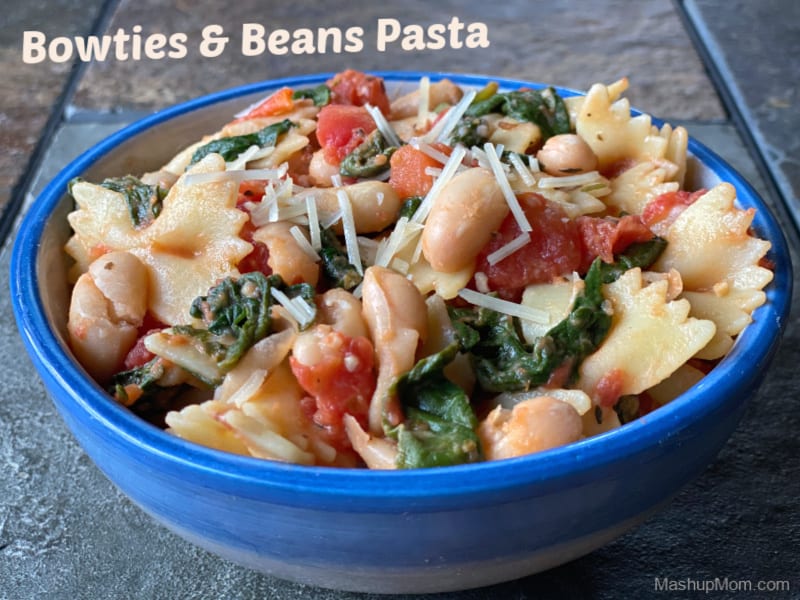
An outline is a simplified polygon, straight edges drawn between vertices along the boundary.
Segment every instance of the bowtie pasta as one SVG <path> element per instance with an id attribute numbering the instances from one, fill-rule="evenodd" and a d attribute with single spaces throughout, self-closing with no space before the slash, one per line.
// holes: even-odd
<path id="1" fill-rule="evenodd" d="M 507 458 L 558 447 L 620 426 L 662 406 L 700 380 L 730 348 L 764 298 L 772 273 L 764 259 L 771 245 L 750 232 L 754 211 L 737 208 L 734 187 L 723 182 L 710 189 L 686 189 L 688 133 L 681 127 L 655 126 L 648 115 L 633 115 L 624 94 L 628 81 L 593 85 L 585 96 L 562 97 L 552 88 L 502 91 L 493 82 L 478 90 L 423 77 L 414 89 L 390 99 L 381 78 L 350 70 L 312 89 L 279 89 L 182 151 L 157 172 L 69 184 L 76 207 L 68 218 L 73 231 L 65 250 L 74 261 L 68 327 L 71 348 L 85 369 L 123 405 L 185 439 L 225 451 L 298 464 L 387 469 L 428 467 Z"/>

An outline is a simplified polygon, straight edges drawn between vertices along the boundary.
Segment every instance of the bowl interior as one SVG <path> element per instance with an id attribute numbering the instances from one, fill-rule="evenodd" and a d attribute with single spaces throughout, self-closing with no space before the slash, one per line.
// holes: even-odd
<path id="1" fill-rule="evenodd" d="M 544 481 L 556 474 L 588 470 L 653 444 L 725 401 L 726 393 L 731 396 L 771 358 L 789 311 L 792 281 L 789 253 L 779 226 L 765 204 L 741 176 L 704 145 L 690 139 L 690 157 L 687 174 L 688 188 L 710 187 L 723 180 L 736 185 L 739 205 L 758 209 L 753 225 L 758 234 L 773 243 L 769 257 L 775 266 L 775 278 L 767 290 L 768 302 L 754 312 L 754 322 L 740 335 L 732 352 L 698 385 L 678 399 L 641 420 L 611 432 L 541 454 L 506 461 L 413 472 L 378 473 L 362 470 L 296 467 L 225 454 L 182 441 L 142 421 L 117 404 L 86 376 L 82 368 L 74 361 L 66 343 L 66 316 L 68 307 L 67 258 L 62 250 L 70 231 L 65 217 L 73 206 L 65 192 L 68 182 L 77 175 L 94 182 L 108 176 L 157 170 L 179 150 L 229 120 L 236 113 L 281 86 L 304 87 L 327 80 L 327 74 L 250 85 L 221 92 L 159 112 L 116 133 L 76 159 L 44 190 L 22 223 L 12 258 L 12 289 L 17 320 L 30 351 L 49 370 L 58 373 L 61 387 L 88 415 L 105 423 L 109 430 L 159 454 L 246 480 L 269 480 L 271 485 L 290 490 L 306 489 L 325 494 L 358 494 L 368 497 L 398 498 L 463 495 Z M 384 73 L 390 94 L 416 86 L 421 73 Z M 489 78 L 451 74 L 446 76 L 464 86 L 482 86 Z M 508 90 L 531 83 L 491 78 Z M 566 96 L 576 93 L 569 90 L 558 90 Z"/>

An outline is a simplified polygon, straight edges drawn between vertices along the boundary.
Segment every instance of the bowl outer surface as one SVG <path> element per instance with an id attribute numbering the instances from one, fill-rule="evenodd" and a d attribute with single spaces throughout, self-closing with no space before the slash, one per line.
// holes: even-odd
<path id="1" fill-rule="evenodd" d="M 63 193 L 70 178 L 104 170 L 110 174 L 131 159 L 125 148 L 145 154 L 136 141 L 170 128 L 177 136 L 207 112 L 234 113 L 226 107 L 285 85 L 297 88 L 325 81 L 330 74 L 262 83 L 224 91 L 162 111 L 115 134 L 74 161 L 45 189 L 24 220 L 12 254 L 11 290 L 15 315 L 27 349 L 64 419 L 93 460 L 115 484 L 152 515 L 190 539 L 246 564 L 287 577 L 287 565 L 338 565 L 371 570 L 417 568 L 436 571 L 496 561 L 523 560 L 536 552 L 613 529 L 653 509 L 703 470 L 728 438 L 776 349 L 791 303 L 791 265 L 785 240 L 773 216 L 751 187 L 713 152 L 691 139 L 690 152 L 703 164 L 700 175 L 733 182 L 741 205 L 758 209 L 753 227 L 773 244 L 770 256 L 775 265 L 775 278 L 767 291 L 768 303 L 755 311 L 755 321 L 743 332 L 729 356 L 693 389 L 666 407 L 618 430 L 541 454 L 507 461 L 418 471 L 382 472 L 290 466 L 230 455 L 187 443 L 140 420 L 105 395 L 72 360 L 63 338 L 64 308 L 50 296 L 65 291 L 64 283 L 52 282 L 61 265 L 56 256 L 67 236 L 62 218 L 70 206 Z M 416 83 L 421 73 L 378 73 L 390 81 Z M 459 84 L 481 86 L 488 78 L 447 74 Z M 493 78 L 507 89 L 533 84 Z M 565 560 L 578 555 L 565 549 Z M 483 574 L 477 585 L 491 582 Z"/>

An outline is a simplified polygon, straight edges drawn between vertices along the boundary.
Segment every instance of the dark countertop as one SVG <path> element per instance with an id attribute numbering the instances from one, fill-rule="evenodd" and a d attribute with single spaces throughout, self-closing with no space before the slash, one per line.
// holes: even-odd
<path id="1" fill-rule="evenodd" d="M 185 2 L 60 0 L 43 7 L 15 4 L 0 31 L 0 92 L 0 137 L 6 150 L 0 160 L 0 200 L 6 232 L 47 180 L 80 151 L 141 114 L 201 94 L 260 79 L 351 67 L 374 70 L 401 68 L 486 73 L 579 88 L 629 75 L 633 105 L 672 122 L 678 120 L 741 171 L 766 199 L 783 223 L 797 264 L 798 236 L 793 224 L 798 198 L 797 164 L 798 4 L 792 0 L 739 1 L 705 0 L 624 2 L 620 0 L 482 3 L 410 1 L 394 8 L 372 3 L 328 2 L 324 13 L 315 2 L 206 4 Z M 381 596 L 331 592 L 269 578 L 221 560 L 164 530 L 120 494 L 90 462 L 59 418 L 23 350 L 6 295 L 0 297 L 0 378 L 3 382 L 0 409 L 0 598 L 236 598 L 354 600 Z M 661 512 L 630 533 L 590 555 L 544 573 L 489 588 L 434 597 L 450 600 L 553 598 L 730 597 L 733 593 L 653 593 L 655 577 L 677 580 L 789 581 L 791 590 L 762 595 L 771 598 L 800 598 L 800 484 L 800 400 L 799 395 L 800 329 L 795 308 L 781 348 L 759 393 L 752 399 L 740 427 L 712 465 Z M 244 21 L 285 28 L 362 25 L 369 41 L 378 18 L 395 18 L 404 23 L 448 22 L 455 14 L 464 22 L 487 22 L 492 43 L 489 49 L 407 52 L 391 47 L 385 53 L 331 54 L 275 59 L 264 56 L 245 59 L 232 49 L 214 60 L 193 54 L 180 61 L 109 61 L 93 64 L 21 65 L 21 31 L 36 29 L 54 35 L 83 35 L 141 25 L 144 31 L 185 32 L 194 40 L 203 26 L 217 22 L 233 33 Z M 0 255 L 5 289 L 13 230 Z"/>

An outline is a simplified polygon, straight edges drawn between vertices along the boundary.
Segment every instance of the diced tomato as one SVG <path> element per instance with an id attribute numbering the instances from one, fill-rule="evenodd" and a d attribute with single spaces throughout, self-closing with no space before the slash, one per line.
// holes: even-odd
<path id="1" fill-rule="evenodd" d="M 601 170 L 601 175 L 609 179 L 616 178 L 624 172 L 636 165 L 636 160 L 631 158 L 623 158 L 608 165 Z"/>
<path id="2" fill-rule="evenodd" d="M 253 239 L 253 234 L 256 228 L 250 219 L 247 220 L 238 234 L 242 239 L 250 243 L 253 247 L 250 253 L 243 258 L 237 266 L 239 273 L 260 272 L 268 276 L 272 274 L 272 268 L 268 265 L 269 253 L 267 246 L 262 242 Z M 241 193 L 241 187 L 240 192 L 239 199 L 237 204 L 238 208 L 244 212 L 248 212 L 244 205 L 249 199 Z"/>
<path id="3" fill-rule="evenodd" d="M 581 236 L 582 255 L 579 272 L 584 273 L 588 270 L 595 258 L 600 257 L 605 263 L 613 263 L 615 254 L 623 253 L 630 244 L 648 241 L 654 237 L 653 233 L 642 221 L 638 215 L 627 215 L 619 219 L 581 216 L 576 221 Z"/>
<path id="4" fill-rule="evenodd" d="M 367 74 L 355 70 L 349 69 L 337 74 L 326 83 L 331 90 L 331 103 L 345 105 L 362 106 L 368 103 L 376 107 L 385 115 L 389 115 L 390 104 L 382 78 Z"/>
<path id="5" fill-rule="evenodd" d="M 529 284 L 549 282 L 555 277 L 569 274 L 578 268 L 581 256 L 579 231 L 574 221 L 569 220 L 560 206 L 535 193 L 527 193 L 517 197 L 532 228 L 530 242 L 509 256 L 493 265 L 489 264 L 487 257 L 520 235 L 521 231 L 512 213 L 508 214 L 497 232 L 479 254 L 476 260 L 476 272 L 483 272 L 487 276 L 489 289 L 498 292 L 501 297 L 515 301 L 519 299 L 524 288 Z"/>
<path id="6" fill-rule="evenodd" d="M 389 183 L 395 190 L 401 199 L 417 196 L 424 197 L 432 187 L 434 178 L 425 172 L 428 167 L 441 168 L 441 163 L 424 152 L 409 145 L 403 145 L 393 153 L 390 160 L 391 174 Z M 444 144 L 432 144 L 438 150 L 447 155 L 451 152 L 452 148 Z"/>
<path id="7" fill-rule="evenodd" d="M 594 400 L 600 406 L 606 408 L 612 408 L 620 398 L 624 381 L 624 372 L 620 369 L 612 369 L 601 377 L 596 384 L 594 392 Z"/>
<path id="8" fill-rule="evenodd" d="M 124 360 L 124 370 L 130 370 L 142 366 L 151 360 L 155 355 L 145 348 L 144 339 L 149 334 L 162 330 L 168 326 L 154 317 L 147 311 L 141 325 L 138 330 L 138 337 L 134 345 L 128 352 Z"/>
<path id="9" fill-rule="evenodd" d="M 326 430 L 332 444 L 339 448 L 346 448 L 350 446 L 343 423 L 344 414 L 349 414 L 356 418 L 363 428 L 367 428 L 369 404 L 376 386 L 376 376 L 374 372 L 374 353 L 372 344 L 366 336 L 351 337 L 331 328 L 319 335 L 319 360 L 313 365 L 302 364 L 295 356 L 290 357 L 290 366 L 301 387 L 309 394 L 314 402 L 307 401 L 303 404 L 314 422 Z"/>
<path id="10" fill-rule="evenodd" d="M 662 228 L 667 227 L 682 213 L 684 209 L 690 205 L 700 197 L 706 193 L 706 190 L 702 189 L 694 192 L 681 190 L 673 192 L 667 192 L 656 197 L 647 204 L 642 212 L 642 218 L 645 224 L 649 227 L 653 227 L 657 224 Z"/>
<path id="11" fill-rule="evenodd" d="M 326 161 L 337 166 L 342 159 L 364 141 L 369 133 L 376 129 L 376 124 L 365 108 L 360 106 L 327 105 L 318 112 L 316 134 L 320 145 L 323 149 Z"/>
<path id="12" fill-rule="evenodd" d="M 293 92 L 291 88 L 285 87 L 275 92 L 253 108 L 243 116 L 236 119 L 234 122 L 239 122 L 256 118 L 274 116 L 284 114 L 292 111 L 294 107 Z"/>

